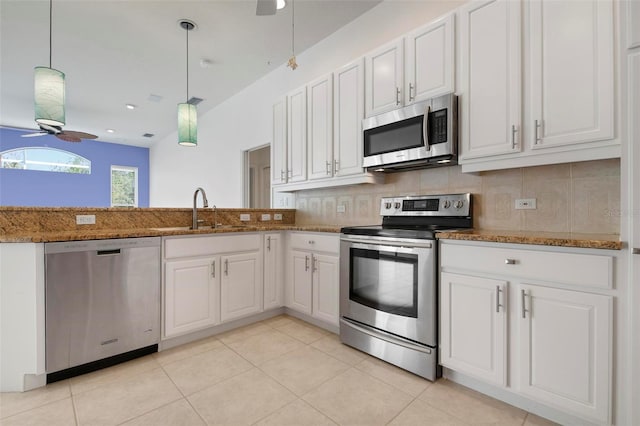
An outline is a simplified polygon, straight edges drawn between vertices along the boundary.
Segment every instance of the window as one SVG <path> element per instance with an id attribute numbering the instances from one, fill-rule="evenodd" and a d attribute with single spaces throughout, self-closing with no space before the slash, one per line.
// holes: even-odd
<path id="1" fill-rule="evenodd" d="M 115 166 L 111 165 L 111 207 L 138 207 L 138 167 Z"/>
<path id="2" fill-rule="evenodd" d="M 57 149 L 42 147 L 28 147 L 4 151 L 0 153 L 0 168 L 31 170 L 54 172 L 59 172 L 81 174 L 91 174 L 91 161 L 79 155 L 66 151 Z"/>

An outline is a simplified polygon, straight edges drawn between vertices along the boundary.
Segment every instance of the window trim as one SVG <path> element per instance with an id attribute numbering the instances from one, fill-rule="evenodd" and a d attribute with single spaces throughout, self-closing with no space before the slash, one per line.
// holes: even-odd
<path id="1" fill-rule="evenodd" d="M 92 162 L 87 158 L 74 152 L 61 149 L 42 146 L 28 146 L 5 150 L 0 152 L 0 168 L 10 170 L 23 170 L 43 172 L 64 173 L 86 175 L 90 175 L 92 171 Z M 68 156 L 72 158 L 81 158 L 86 164 L 80 164 L 58 163 L 36 160 L 29 161 L 27 157 L 28 151 L 32 150 L 54 151 Z M 8 162 L 16 162 L 9 159 L 2 161 L 2 156 L 14 152 L 22 152 L 22 156 L 23 160 L 19 162 L 23 167 L 15 168 L 7 167 L 3 167 L 1 163 Z M 84 173 L 73 172 L 66 170 L 47 170 L 29 168 L 27 164 L 41 165 L 45 165 L 64 168 L 76 168 L 88 170 Z"/>

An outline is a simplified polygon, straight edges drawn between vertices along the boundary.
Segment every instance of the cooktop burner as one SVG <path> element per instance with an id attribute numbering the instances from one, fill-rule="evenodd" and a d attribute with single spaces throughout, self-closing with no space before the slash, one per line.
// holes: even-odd
<path id="1" fill-rule="evenodd" d="M 418 239 L 433 239 L 436 231 L 459 229 L 470 229 L 472 225 L 472 197 L 470 193 L 459 194 L 429 195 L 381 198 L 380 214 L 383 218 L 382 225 L 360 226 L 346 227 L 341 230 L 342 234 L 355 235 Z"/>

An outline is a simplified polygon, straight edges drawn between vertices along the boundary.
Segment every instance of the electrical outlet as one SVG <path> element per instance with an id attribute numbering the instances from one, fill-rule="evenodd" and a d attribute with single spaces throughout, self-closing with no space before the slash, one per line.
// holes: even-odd
<path id="1" fill-rule="evenodd" d="M 515 202 L 515 209 L 535 209 L 537 208 L 536 204 L 536 200 L 535 198 L 531 198 L 529 199 L 516 199 Z"/>
<path id="2" fill-rule="evenodd" d="M 261 217 L 261 221 L 270 221 L 271 219 L 271 215 L 269 214 L 262 214 Z"/>
<path id="3" fill-rule="evenodd" d="M 240 214 L 240 221 L 250 221 L 251 219 L 250 214 Z"/>
<path id="4" fill-rule="evenodd" d="M 76 224 L 81 225 L 89 225 L 94 224 L 96 223 L 95 216 L 96 215 L 76 215 Z"/>
<path id="5" fill-rule="evenodd" d="M 345 204 L 338 204 L 337 207 L 337 213 L 344 213 L 346 212 L 346 208 Z"/>
<path id="6" fill-rule="evenodd" d="M 282 221 L 283 219 L 282 214 L 276 213 L 274 215 L 274 220 L 278 221 Z"/>

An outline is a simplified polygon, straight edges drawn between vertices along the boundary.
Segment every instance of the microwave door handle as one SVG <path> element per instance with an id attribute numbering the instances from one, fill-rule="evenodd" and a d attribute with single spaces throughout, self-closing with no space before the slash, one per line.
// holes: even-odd
<path id="1" fill-rule="evenodd" d="M 430 113 L 431 113 L 431 104 L 426 107 L 425 113 L 423 117 L 423 139 L 426 151 L 430 151 L 431 147 L 430 143 L 429 142 L 429 133 L 430 135 L 429 128 L 429 122 L 428 118 Z"/>

